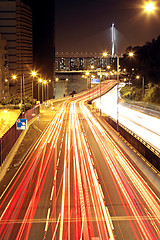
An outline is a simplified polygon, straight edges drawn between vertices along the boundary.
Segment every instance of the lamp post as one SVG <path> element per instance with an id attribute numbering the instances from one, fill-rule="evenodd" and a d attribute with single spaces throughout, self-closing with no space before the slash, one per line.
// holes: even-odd
<path id="1" fill-rule="evenodd" d="M 9 81 L 8 79 L 5 79 L 5 81 L 8 86 L 8 92 L 7 90 L 8 93 L 7 93 L 9 97 Z"/>
<path id="2" fill-rule="evenodd" d="M 41 82 L 42 84 L 42 79 L 40 78 L 39 77 L 38 84 L 38 101 L 40 101 L 40 87 L 39 86 Z"/>
<path id="3" fill-rule="evenodd" d="M 44 97 L 44 101 L 47 99 L 46 94 L 46 90 L 47 80 L 44 80 L 43 82 L 45 86 L 45 92 Z"/>
<path id="4" fill-rule="evenodd" d="M 22 107 L 22 101 L 23 103 L 22 98 L 22 92 L 23 88 L 22 90 L 22 84 L 23 78 L 21 76 L 20 89 L 20 95 L 21 103 L 20 103 Z M 15 75 L 12 75 L 12 79 L 15 80 L 17 79 L 17 75 L 13 74 Z"/>
<path id="5" fill-rule="evenodd" d="M 67 95 L 67 86 L 68 78 L 66 78 L 65 81 L 65 98 Z"/>
<path id="6" fill-rule="evenodd" d="M 119 130 L 119 57 L 117 54 L 117 133 Z"/>
<path id="7" fill-rule="evenodd" d="M 87 84 L 87 90 L 88 88 L 88 81 L 89 83 L 88 78 L 90 73 L 88 72 L 90 71 L 86 71 L 85 76 L 86 74 Z"/>
<path id="8" fill-rule="evenodd" d="M 144 97 L 145 91 L 145 85 L 144 76 L 141 77 L 142 79 L 142 99 Z M 136 79 L 140 79 L 140 77 L 138 74 L 136 77 Z"/>
<path id="9" fill-rule="evenodd" d="M 100 117 L 101 115 L 101 66 L 100 68 Z"/>
<path id="10" fill-rule="evenodd" d="M 101 82 L 102 78 L 101 71 L 101 64 L 100 67 L 100 117 L 101 115 Z M 103 52 L 103 54 L 102 54 L 105 59 L 108 55 L 108 53 L 107 52 Z"/>
<path id="11" fill-rule="evenodd" d="M 33 77 L 32 80 L 32 99 L 34 94 L 33 92 L 34 88 L 33 83 L 34 85 L 33 81 L 34 77 L 38 74 L 37 73 L 34 69 L 31 73 L 32 77 Z"/>

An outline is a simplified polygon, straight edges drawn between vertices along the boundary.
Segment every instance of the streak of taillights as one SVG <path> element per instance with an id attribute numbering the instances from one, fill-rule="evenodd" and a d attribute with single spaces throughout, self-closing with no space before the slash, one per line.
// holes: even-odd
<path id="1" fill-rule="evenodd" d="M 145 221 L 143 219 L 144 212 L 146 212 L 146 210 L 143 206 L 142 202 L 128 182 L 125 176 L 127 174 L 135 188 L 140 195 L 143 200 L 148 208 L 149 212 L 154 216 L 154 222 L 156 227 L 155 230 L 158 234 L 157 230 L 160 225 L 159 215 L 160 217 L 160 209 L 158 201 L 160 200 L 156 197 L 145 182 L 140 176 L 133 166 L 129 162 L 119 148 L 107 134 L 101 126 L 97 123 L 88 110 L 82 103 L 81 108 L 86 119 L 97 142 L 106 161 L 107 166 L 111 169 L 113 175 L 119 187 L 130 207 L 130 209 L 134 216 L 135 216 L 137 228 L 141 236 L 142 234 L 147 239 L 157 239 L 149 224 Z M 116 149 L 116 156 L 117 154 L 116 161 L 115 163 L 115 158 L 112 154 L 107 147 L 107 141 L 113 146 L 113 149 Z M 124 170 L 125 174 L 118 167 L 117 162 Z M 101 139 L 103 135 L 103 140 Z"/>

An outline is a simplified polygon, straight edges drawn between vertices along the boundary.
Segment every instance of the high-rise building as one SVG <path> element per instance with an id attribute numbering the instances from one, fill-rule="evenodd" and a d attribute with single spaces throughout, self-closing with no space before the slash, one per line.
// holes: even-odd
<path id="1" fill-rule="evenodd" d="M 8 1 L 4 0 L 0 0 L 0 32 L 2 35 L 3 39 L 7 40 L 8 50 L 8 65 L 10 73 L 10 77 L 9 79 L 11 90 L 10 92 L 13 94 L 17 93 L 18 94 L 23 93 L 23 96 L 32 96 L 33 90 L 32 78 L 30 74 L 33 67 L 33 51 L 32 28 L 32 12 L 30 7 L 25 4 L 20 0 L 14 0 Z M 13 73 L 18 77 L 14 83 L 11 77 Z"/>
<path id="2" fill-rule="evenodd" d="M 5 96 L 9 95 L 9 77 L 8 60 L 8 56 L 7 41 L 3 39 L 1 33 L 0 35 L 0 99 Z"/>

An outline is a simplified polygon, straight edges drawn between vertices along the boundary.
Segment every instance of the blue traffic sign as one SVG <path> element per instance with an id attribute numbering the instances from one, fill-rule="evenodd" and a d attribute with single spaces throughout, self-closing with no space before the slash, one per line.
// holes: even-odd
<path id="1" fill-rule="evenodd" d="M 16 124 L 16 129 L 19 130 L 27 130 L 28 128 L 28 119 L 17 119 Z"/>
<path id="2" fill-rule="evenodd" d="M 100 84 L 100 79 L 98 79 L 92 78 L 91 80 L 91 84 Z"/>

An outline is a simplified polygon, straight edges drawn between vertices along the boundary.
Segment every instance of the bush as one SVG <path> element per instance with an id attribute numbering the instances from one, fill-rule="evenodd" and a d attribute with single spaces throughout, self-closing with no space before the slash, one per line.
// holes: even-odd
<path id="1" fill-rule="evenodd" d="M 121 89 L 120 94 L 121 92 L 121 97 L 124 99 L 139 101 L 144 101 L 150 103 L 160 104 L 160 86 L 156 85 L 158 84 L 149 83 L 147 86 L 147 88 L 145 90 L 145 94 L 143 98 L 142 97 L 142 89 L 140 88 L 135 87 L 131 87 L 127 85 L 126 85 Z"/>
<path id="2" fill-rule="evenodd" d="M 145 91 L 144 101 L 148 102 L 157 103 L 155 104 L 160 104 L 160 88 L 159 86 L 155 84 L 155 85 L 148 84 L 148 87 Z"/>
<path id="3" fill-rule="evenodd" d="M 126 85 L 121 89 L 120 94 L 121 92 L 121 97 L 125 99 L 134 100 L 138 101 L 142 100 L 142 90 L 138 88 L 134 87 L 131 87 L 127 85 Z"/>
<path id="4" fill-rule="evenodd" d="M 13 105 L 9 107 L 13 107 L 14 104 L 14 108 L 17 109 L 19 108 L 19 104 L 21 103 L 21 98 L 18 96 L 13 96 L 15 97 L 10 97 L 2 98 L 0 101 L 0 102 L 3 106 L 12 104 Z M 28 109 L 32 108 L 32 107 L 35 103 L 35 102 L 32 98 L 26 97 L 22 99 L 23 104 L 21 108 L 22 113 L 23 111 L 27 111 Z"/>

